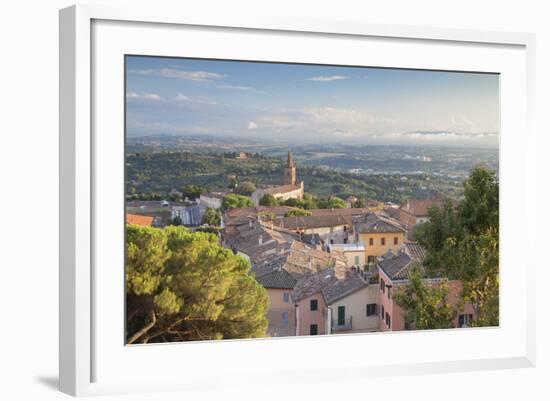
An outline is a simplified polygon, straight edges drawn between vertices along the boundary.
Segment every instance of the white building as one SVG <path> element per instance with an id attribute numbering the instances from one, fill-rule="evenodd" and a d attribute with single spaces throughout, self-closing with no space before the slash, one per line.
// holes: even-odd
<path id="1" fill-rule="evenodd" d="M 201 194 L 199 199 L 199 203 L 207 208 L 217 209 L 221 208 L 222 202 L 225 195 L 225 193 L 221 192 L 206 192 L 208 193 L 203 193 Z"/>

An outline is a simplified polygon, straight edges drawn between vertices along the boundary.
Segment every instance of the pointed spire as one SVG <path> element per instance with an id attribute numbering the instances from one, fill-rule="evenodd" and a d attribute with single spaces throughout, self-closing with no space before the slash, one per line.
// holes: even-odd
<path id="1" fill-rule="evenodd" d="M 289 151 L 288 150 L 287 167 L 294 167 L 294 163 L 291 152 Z"/>

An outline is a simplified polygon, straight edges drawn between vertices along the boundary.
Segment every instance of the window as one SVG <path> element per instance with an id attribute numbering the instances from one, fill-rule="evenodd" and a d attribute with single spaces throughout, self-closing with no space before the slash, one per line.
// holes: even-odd
<path id="1" fill-rule="evenodd" d="M 372 246 L 374 245 L 374 242 L 373 238 L 369 238 L 369 245 Z"/>
<path id="2" fill-rule="evenodd" d="M 283 302 L 285 303 L 289 303 L 290 295 L 288 292 L 284 292 L 283 295 Z"/>
<path id="3" fill-rule="evenodd" d="M 313 311 L 317 311 L 318 309 L 318 300 L 314 299 L 312 300 L 310 300 L 310 310 Z"/>
<path id="4" fill-rule="evenodd" d="M 376 308 L 377 304 L 367 304 L 366 307 L 366 316 L 372 316 L 376 315 Z"/>
<path id="5" fill-rule="evenodd" d="M 286 312 L 282 312 L 282 320 L 284 325 L 287 326 L 288 326 L 289 317 L 289 313 L 285 311 Z"/>
<path id="6" fill-rule="evenodd" d="M 374 263 L 375 261 L 375 256 L 368 256 L 367 262 L 370 263 Z"/>
<path id="7" fill-rule="evenodd" d="M 390 315 L 386 312 L 385 317 L 386 324 L 388 328 L 391 328 L 391 319 Z"/>
<path id="8" fill-rule="evenodd" d="M 394 237 L 394 245 L 398 245 L 398 237 Z"/>
<path id="9" fill-rule="evenodd" d="M 381 245 L 384 246 L 385 244 L 385 237 L 382 237 L 381 240 Z"/>
<path id="10" fill-rule="evenodd" d="M 383 321 L 385 313 L 384 308 L 383 304 L 382 306 L 381 304 L 381 318 Z"/>
<path id="11" fill-rule="evenodd" d="M 468 327 L 470 322 L 473 320 L 473 315 L 471 314 L 460 314 L 459 317 L 459 322 L 458 326 L 462 328 L 463 327 Z"/>
<path id="12" fill-rule="evenodd" d="M 317 335 L 318 333 L 318 326 L 317 324 L 313 324 L 311 325 L 310 326 L 310 335 Z"/>
<path id="13" fill-rule="evenodd" d="M 354 264 L 358 266 L 360 263 L 360 258 L 359 256 L 355 256 L 354 259 Z"/>
<path id="14" fill-rule="evenodd" d="M 345 324 L 345 306 L 338 306 L 337 318 L 338 326 L 344 326 Z"/>
<path id="15" fill-rule="evenodd" d="M 387 290 L 387 296 L 388 300 L 391 299 L 391 287 L 388 287 Z"/>
<path id="16" fill-rule="evenodd" d="M 385 281 L 382 279 L 380 279 L 380 289 L 382 293 L 385 293 Z"/>

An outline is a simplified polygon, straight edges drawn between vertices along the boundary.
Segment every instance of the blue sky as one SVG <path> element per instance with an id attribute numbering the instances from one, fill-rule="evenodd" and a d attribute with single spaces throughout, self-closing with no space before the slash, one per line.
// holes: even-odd
<path id="1" fill-rule="evenodd" d="M 499 124 L 499 84 L 497 75 L 484 74 L 331 66 L 207 60 L 128 56 L 126 62 L 127 135 L 132 136 L 167 134 L 178 135 L 203 134 L 233 137 L 247 137 L 315 143 L 343 142 L 370 144 L 402 144 L 497 147 Z"/>

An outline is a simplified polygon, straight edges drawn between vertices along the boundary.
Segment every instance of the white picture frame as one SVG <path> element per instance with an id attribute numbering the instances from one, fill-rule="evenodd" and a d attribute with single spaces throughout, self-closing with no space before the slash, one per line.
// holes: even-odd
<path id="1" fill-rule="evenodd" d="M 524 221 L 533 226 L 536 219 L 536 209 L 527 202 L 535 193 L 535 134 L 533 129 L 534 93 L 534 36 L 529 34 L 367 24 L 363 22 L 300 20 L 251 16 L 229 18 L 207 15 L 187 15 L 185 11 L 150 8 L 115 8 L 104 6 L 79 5 L 60 10 L 60 390 L 74 396 L 142 391 L 158 391 L 241 385 L 229 374 L 231 368 L 254 375 L 256 381 L 268 386 L 275 380 L 326 380 L 352 377 L 358 380 L 379 376 L 535 366 L 534 282 L 527 279 L 535 270 L 534 251 L 521 255 L 506 245 L 514 239 L 531 251 L 535 247 L 514 236 L 510 229 Z M 384 47 L 403 41 L 408 46 L 436 46 L 447 58 L 438 62 L 412 61 L 406 63 L 388 58 L 381 64 L 411 68 L 452 69 L 453 52 L 478 51 L 479 60 L 464 59 L 453 69 L 500 72 L 506 79 L 501 96 L 502 114 L 519 107 L 515 117 L 505 114 L 501 135 L 501 178 L 505 178 L 501 189 L 502 227 L 501 255 L 512 263 L 518 260 L 523 269 L 511 283 L 512 270 L 502 266 L 502 295 L 515 291 L 517 302 L 503 302 L 501 327 L 494 329 L 472 329 L 441 332 L 416 332 L 308 338 L 295 338 L 156 345 L 126 348 L 116 329 L 107 334 L 103 328 L 118 317 L 122 323 L 120 290 L 124 278 L 109 286 L 110 275 L 98 274 L 93 268 L 106 257 L 112 257 L 119 270 L 123 249 L 102 247 L 101 228 L 114 227 L 108 232 L 117 232 L 114 244 L 122 237 L 118 226 L 104 223 L 124 212 L 118 200 L 113 202 L 112 213 L 106 212 L 105 201 L 97 196 L 120 184 L 120 176 L 113 173 L 111 181 L 101 178 L 111 171 L 120 171 L 118 152 L 123 135 L 97 139 L 93 134 L 105 119 L 112 122 L 115 129 L 121 125 L 116 117 L 103 119 L 107 107 L 114 113 L 119 111 L 124 89 L 120 82 L 103 74 L 102 63 L 109 57 L 127 53 L 126 47 L 149 55 L 153 50 L 144 51 L 147 39 L 136 44 L 145 28 L 152 47 L 157 39 L 190 28 L 199 35 L 260 35 L 275 45 L 285 37 L 297 42 L 317 40 L 360 41 L 385 41 Z M 462 344 L 479 342 L 479 347 L 465 350 L 464 345 L 421 360 L 413 352 L 399 356 L 372 355 L 369 362 L 360 351 L 353 361 L 338 360 L 334 352 L 340 346 L 358 347 L 367 337 L 369 341 L 392 341 L 418 348 L 426 344 Z M 239 356 L 240 362 L 211 371 L 198 362 L 192 371 L 169 375 L 161 370 L 147 372 L 147 379 L 119 374 L 123 362 L 130 366 L 141 359 L 153 366 L 160 360 L 167 361 L 181 353 L 196 358 L 212 359 L 219 355 L 228 360 Z M 284 348 L 309 355 L 311 359 L 290 369 L 275 361 Z M 288 61 L 291 56 L 262 54 L 243 45 L 238 56 L 235 49 L 219 49 L 219 55 L 244 59 L 252 54 Z M 482 62 L 487 48 L 495 49 L 495 58 Z M 112 316 L 105 312 L 105 299 L 114 306 Z M 175 56 L 169 48 L 175 45 L 167 43 L 161 54 Z M 120 99 L 111 105 L 107 100 L 120 91 Z M 318 62 L 325 62 L 335 54 L 318 56 Z M 258 355 L 275 362 L 267 368 Z M 513 215 L 505 211 L 515 207 L 520 211 Z M 315 359 L 322 349 L 327 355 L 322 359 Z M 96 292 L 100 289 L 103 302 L 98 301 Z M 132 35 L 120 35 L 116 32 L 131 31 Z M 452 52 L 446 53 L 445 46 L 453 46 Z M 510 99 L 510 93 L 518 93 L 517 99 Z M 516 152 L 516 163 L 511 160 L 511 153 Z M 512 190 L 516 183 L 523 191 Z M 512 134 L 512 127 L 523 134 Z M 94 97 L 101 97 L 106 102 L 98 102 Z M 254 368 L 246 365 L 256 360 Z"/>

